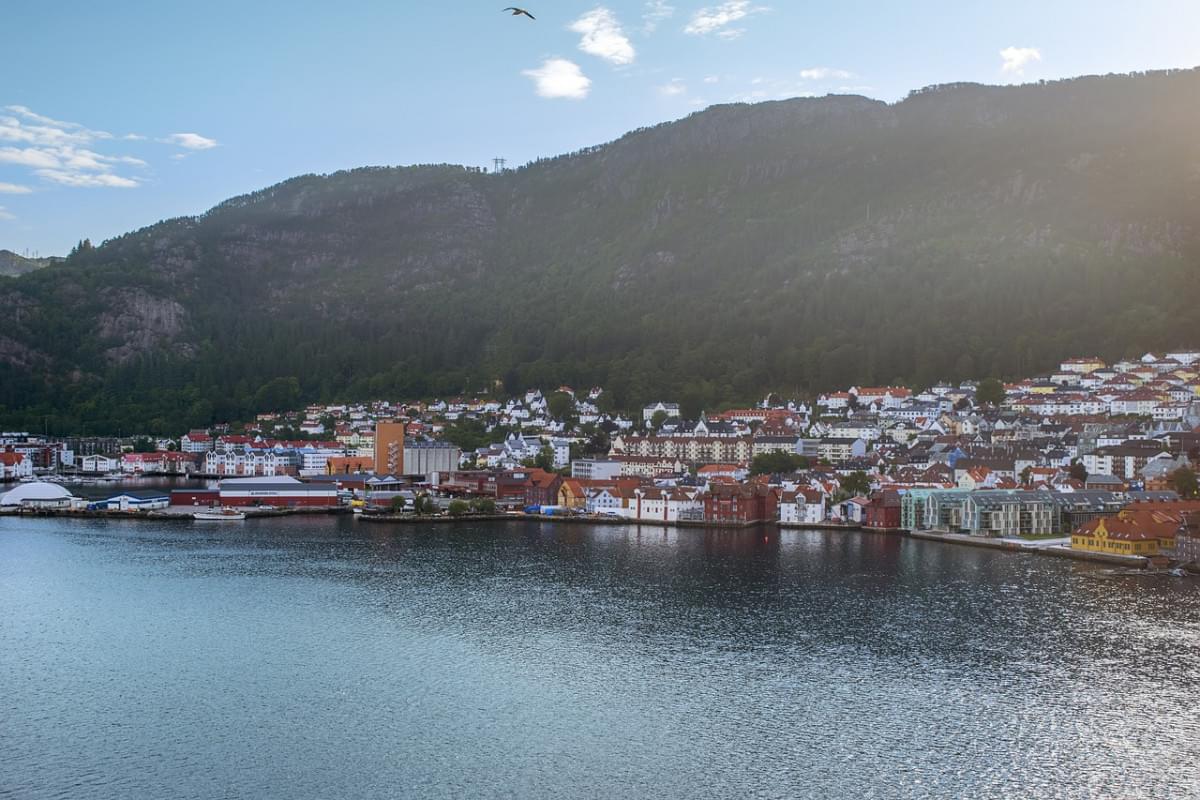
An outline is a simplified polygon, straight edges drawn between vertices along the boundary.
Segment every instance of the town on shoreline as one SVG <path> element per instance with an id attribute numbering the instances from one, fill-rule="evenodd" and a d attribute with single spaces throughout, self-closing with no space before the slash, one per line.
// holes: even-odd
<path id="1" fill-rule="evenodd" d="M 862 528 L 1123 563 L 1200 566 L 1200 511 L 1196 473 L 1200 457 L 1200 351 L 1183 350 L 1109 364 L 1098 358 L 1070 358 L 1053 373 L 1006 384 L 993 380 L 927 387 L 851 387 L 804 402 L 769 396 L 756 406 L 704 413 L 666 401 L 647 404 L 635 418 L 613 410 L 601 386 L 578 392 L 567 386 L 509 397 L 454 397 L 427 402 L 317 405 L 262 414 L 250 423 L 189 430 L 178 438 L 50 436 L 19 432 L 0 433 L 0 481 L 15 484 L 0 495 L 0 512 L 188 516 L 196 509 L 221 507 L 261 514 L 352 510 L 379 521 L 524 517 L 536 519 L 722 527 L 772 523 L 785 527 Z M 175 478 L 173 489 L 145 488 L 146 479 Z"/>

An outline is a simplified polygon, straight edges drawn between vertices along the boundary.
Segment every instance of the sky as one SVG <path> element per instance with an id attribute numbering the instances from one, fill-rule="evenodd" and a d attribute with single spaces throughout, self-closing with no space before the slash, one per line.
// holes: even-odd
<path id="1" fill-rule="evenodd" d="M 0 0 L 0 248 L 23 253 L 60 256 L 85 237 L 97 242 L 169 217 L 198 214 L 225 199 L 298 175 L 371 165 L 454 163 L 488 167 L 499 156 L 511 166 L 611 140 L 632 129 L 682 117 L 713 104 L 854 93 L 892 102 L 925 85 L 963 81 L 999 84 L 1200 65 L 1200 3 L 1196 0 L 1004 0 L 881 0 L 828 3 L 768 0 L 520 0 L 537 19 L 503 13 L 500 1 L 209 0 L 205 3 Z"/>

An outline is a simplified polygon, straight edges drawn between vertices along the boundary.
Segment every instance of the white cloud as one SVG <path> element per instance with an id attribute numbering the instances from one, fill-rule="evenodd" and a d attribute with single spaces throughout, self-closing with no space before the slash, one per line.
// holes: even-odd
<path id="1" fill-rule="evenodd" d="M 115 138 L 110 133 L 90 129 L 78 123 L 59 120 L 37 113 L 23 105 L 8 105 L 2 110 L 11 115 L 0 115 L 0 162 L 26 168 L 44 181 L 69 186 L 96 186 L 133 187 L 139 184 L 138 179 L 115 174 L 118 166 L 147 167 L 142 159 L 127 155 L 103 153 L 94 148 Z M 21 190 L 30 191 L 29 187 L 2 183 L 4 193 L 17 193 Z"/>
<path id="2" fill-rule="evenodd" d="M 714 84 L 719 82 L 719 77 L 715 75 L 709 75 L 704 78 L 703 82 L 707 84 Z"/>
<path id="3" fill-rule="evenodd" d="M 98 187 L 133 188 L 140 185 L 136 179 L 128 178 L 109 173 L 96 173 L 92 174 L 53 169 L 38 169 L 36 174 L 48 181 L 62 185 L 73 187 Z"/>
<path id="4" fill-rule="evenodd" d="M 596 56 L 617 65 L 627 65 L 635 60 L 635 49 L 623 31 L 615 15 L 607 8 L 600 6 L 586 13 L 570 25 L 569 29 L 582 35 L 578 48 L 584 52 Z"/>
<path id="5" fill-rule="evenodd" d="M 30 187 L 18 184 L 4 182 L 0 182 L 0 194 L 27 194 L 33 191 Z"/>
<path id="6" fill-rule="evenodd" d="M 735 38 L 741 35 L 742 29 L 728 28 L 731 24 L 752 15 L 766 11 L 766 7 L 752 5 L 751 0 L 729 0 L 716 6 L 703 8 L 697 11 L 684 29 L 685 34 L 702 35 L 715 34 L 722 38 Z"/>
<path id="7" fill-rule="evenodd" d="M 666 84 L 659 86 L 658 91 L 663 95 L 669 97 L 673 97 L 685 94 L 687 90 L 687 86 L 682 79 L 676 78 Z"/>
<path id="8" fill-rule="evenodd" d="M 16 217 L 5 209 L 6 208 L 0 205 L 0 220 L 12 220 L 16 218 Z"/>
<path id="9" fill-rule="evenodd" d="M 672 17 L 676 11 L 675 7 L 662 0 L 648 0 L 645 4 L 642 18 L 643 22 L 643 32 L 647 34 L 653 33 L 661 22 Z"/>
<path id="10" fill-rule="evenodd" d="M 825 67 L 815 67 L 801 70 L 800 77 L 805 80 L 818 80 L 837 79 L 842 80 L 854 77 L 853 73 L 845 70 Z"/>
<path id="11" fill-rule="evenodd" d="M 534 81 L 537 94 L 543 98 L 554 99 L 562 98 L 579 100 L 586 98 L 590 90 L 591 80 L 584 75 L 578 65 L 568 60 L 560 58 L 552 58 L 544 61 L 539 68 L 521 71 L 523 75 Z"/>
<path id="12" fill-rule="evenodd" d="M 160 141 L 179 146 L 189 150 L 207 150 L 218 146 L 218 142 L 214 139 L 209 138 L 195 133 L 186 132 L 171 134 Z"/>
<path id="13" fill-rule="evenodd" d="M 1043 58 L 1038 48 L 1028 47 L 1020 47 L 1010 46 L 999 51 L 1002 61 L 1002 72 L 1023 76 L 1025 67 L 1034 62 L 1040 62 Z"/>
<path id="14" fill-rule="evenodd" d="M 51 151 L 34 148 L 0 147 L 0 163 L 6 163 L 29 167 L 58 167 L 61 162 Z"/>

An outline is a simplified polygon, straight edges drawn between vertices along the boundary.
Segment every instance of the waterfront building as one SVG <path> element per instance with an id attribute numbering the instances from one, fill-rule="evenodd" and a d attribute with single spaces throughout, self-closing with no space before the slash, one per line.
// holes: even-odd
<path id="1" fill-rule="evenodd" d="M 810 525 L 819 524 L 825 521 L 826 513 L 824 495 L 815 489 L 807 488 L 799 488 L 793 492 L 784 492 L 778 505 L 779 523 L 787 525 Z"/>
<path id="2" fill-rule="evenodd" d="M 777 519 L 777 508 L 779 496 L 777 492 L 762 485 L 732 484 L 712 484 L 704 497 L 704 520 L 713 523 L 744 524 L 773 521 Z"/>
<path id="3" fill-rule="evenodd" d="M 4 451 L 0 453 L 0 481 L 13 481 L 32 476 L 33 472 L 32 460 L 28 458 L 22 453 L 16 452 L 11 445 L 6 447 Z"/>
<path id="4" fill-rule="evenodd" d="M 1176 533 L 1173 556 L 1184 563 L 1200 566 L 1200 512 L 1182 512 L 1181 517 L 1181 523 Z"/>
<path id="5" fill-rule="evenodd" d="M 49 510 L 67 510 L 81 506 L 85 502 L 74 496 L 60 484 L 40 481 L 21 484 L 0 496 L 0 507 L 7 508 Z"/>
<path id="6" fill-rule="evenodd" d="M 338 488 L 334 485 L 310 484 L 288 477 L 226 479 L 219 484 L 219 497 L 221 505 L 235 507 L 269 506 L 286 508 L 299 507 L 334 507 L 338 505 Z"/>
<path id="7" fill-rule="evenodd" d="M 1000 490 L 996 491 L 977 491 L 969 493 L 964 500 L 960 525 L 962 532 L 974 535 L 1006 537 L 1027 536 L 1043 536 L 1062 533 L 1061 518 L 1051 492 Z"/>
<path id="8" fill-rule="evenodd" d="M 100 454 L 92 454 L 84 456 L 80 460 L 80 471 L 84 473 L 99 474 L 105 474 L 117 471 L 121 469 L 121 460 L 116 457 Z"/>
<path id="9" fill-rule="evenodd" d="M 375 427 L 374 444 L 374 469 L 379 474 L 404 474 L 405 424 L 398 422 L 378 422 Z"/>
<path id="10" fill-rule="evenodd" d="M 1122 555 L 1152 556 L 1174 549 L 1177 532 L 1182 523 L 1182 513 L 1154 508 L 1143 509 L 1129 508 L 1112 517 L 1104 517 L 1087 522 L 1071 535 L 1071 548 L 1092 552 Z"/>
<path id="11" fill-rule="evenodd" d="M 129 491 L 98 501 L 89 504 L 89 510 L 121 511 L 126 512 L 133 511 L 146 511 L 164 509 L 170 505 L 170 496 L 164 492 L 156 491 Z"/>
<path id="12" fill-rule="evenodd" d="M 410 439 L 404 441 L 403 475 L 420 476 L 426 480 L 431 480 L 434 475 L 447 475 L 457 470 L 461 457 L 461 450 L 457 446 L 445 441 L 426 439 Z"/>
<path id="13" fill-rule="evenodd" d="M 895 490 L 884 490 L 873 495 L 865 509 L 863 524 L 866 527 L 882 529 L 896 529 L 900 527 L 901 519 L 901 501 L 899 492 Z"/>

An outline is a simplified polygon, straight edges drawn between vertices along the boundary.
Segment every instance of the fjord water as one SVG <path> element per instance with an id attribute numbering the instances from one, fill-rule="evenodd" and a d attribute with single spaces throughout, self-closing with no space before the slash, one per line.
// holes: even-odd
<path id="1" fill-rule="evenodd" d="M 1112 576 L 1093 565 L 864 534 L 496 524 L 391 528 L 349 519 L 263 520 L 232 526 L 0 518 L 0 796 L 30 798 L 718 797 L 1196 797 L 1200 788 L 1200 580 Z"/>

